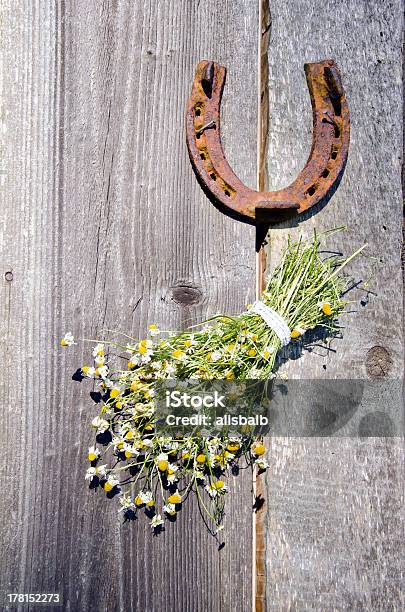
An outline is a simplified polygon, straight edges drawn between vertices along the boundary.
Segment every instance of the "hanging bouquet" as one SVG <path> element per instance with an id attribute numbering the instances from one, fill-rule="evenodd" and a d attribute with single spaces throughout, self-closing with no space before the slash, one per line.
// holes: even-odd
<path id="1" fill-rule="evenodd" d="M 208 380 L 247 381 L 254 379 L 268 380 L 275 376 L 279 348 L 288 342 L 305 342 L 307 331 L 323 327 L 326 337 L 332 337 L 339 328 L 338 320 L 348 302 L 342 298 L 349 282 L 341 271 L 364 247 L 345 259 L 340 256 L 323 257 L 320 250 L 320 240 L 316 234 L 311 242 L 289 240 L 278 266 L 268 280 L 260 301 L 237 316 L 216 316 L 200 325 L 178 333 L 162 333 L 155 324 L 148 325 L 148 338 L 137 340 L 127 337 L 120 343 L 108 341 L 94 343 L 91 364 L 81 366 L 81 377 L 89 379 L 99 387 L 102 397 L 102 406 L 98 415 L 93 418 L 91 425 L 95 432 L 95 443 L 88 450 L 89 465 L 85 477 L 91 487 L 102 489 L 108 497 L 118 497 L 120 508 L 126 518 L 133 518 L 142 509 L 149 518 L 151 527 L 156 531 L 162 528 L 166 519 L 173 520 L 190 493 L 195 493 L 201 510 L 213 534 L 221 529 L 224 512 L 224 498 L 228 490 L 227 476 L 242 461 L 264 471 L 268 466 L 265 447 L 260 438 L 255 438 L 251 431 L 234 435 L 196 435 L 192 433 L 176 436 L 162 435 L 157 426 L 155 396 L 157 383 L 168 379 L 202 381 Z M 67 334 L 60 343 L 66 347 L 75 343 L 73 334 Z"/>

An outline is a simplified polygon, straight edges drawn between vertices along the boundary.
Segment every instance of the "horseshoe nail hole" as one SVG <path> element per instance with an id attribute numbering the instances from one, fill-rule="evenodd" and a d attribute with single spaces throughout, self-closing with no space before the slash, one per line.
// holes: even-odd
<path id="1" fill-rule="evenodd" d="M 7 271 L 5 274 L 5 279 L 7 282 L 11 282 L 13 279 L 13 275 L 12 271 Z"/>
<path id="2" fill-rule="evenodd" d="M 231 195 L 229 191 L 230 190 L 225 189 L 224 192 L 227 197 L 230 197 Z"/>
<path id="3" fill-rule="evenodd" d="M 317 187 L 318 186 L 314 185 L 312 186 L 308 189 L 306 193 L 310 196 L 314 195 L 315 191 L 316 192 Z"/>
<path id="4" fill-rule="evenodd" d="M 212 180 L 216 181 L 217 178 L 215 173 L 210 173 L 210 176 Z"/>
<path id="5" fill-rule="evenodd" d="M 382 226 L 383 230 L 386 230 L 388 228 L 384 225 Z"/>
<path id="6" fill-rule="evenodd" d="M 325 118 L 323 118 L 322 121 L 322 123 L 327 124 L 327 123 L 333 125 L 334 129 L 334 134 L 335 138 L 338 138 L 340 135 L 340 130 L 339 126 L 335 123 L 332 122 L 332 121 Z"/>
<path id="7" fill-rule="evenodd" d="M 203 160 L 205 160 L 205 154 L 204 153 L 200 153 L 200 158 Z"/>
<path id="8" fill-rule="evenodd" d="M 338 149 L 334 147 L 332 147 L 331 155 L 331 159 L 335 160 L 337 157 L 338 153 Z"/>
<path id="9" fill-rule="evenodd" d="M 322 171 L 322 176 L 323 178 L 327 178 L 330 173 L 329 169 L 325 168 L 323 172 Z"/>
<path id="10" fill-rule="evenodd" d="M 195 108 L 195 116 L 199 117 L 201 114 L 201 112 L 200 108 Z"/>
<path id="11" fill-rule="evenodd" d="M 201 132 L 197 132 L 196 134 L 196 138 L 199 139 L 200 139 L 201 135 Z"/>

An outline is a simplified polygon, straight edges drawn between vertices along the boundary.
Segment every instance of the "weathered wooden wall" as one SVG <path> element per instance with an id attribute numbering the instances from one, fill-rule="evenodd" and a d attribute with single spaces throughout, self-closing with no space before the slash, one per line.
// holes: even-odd
<path id="1" fill-rule="evenodd" d="M 66 610 L 250 610 L 252 597 L 251 483 L 248 472 L 234 480 L 233 503 L 228 505 L 224 550 L 218 551 L 202 525 L 196 508 L 189 503 L 175 524 L 159 538 L 152 538 L 146 521 L 122 526 L 116 519 L 116 505 L 86 488 L 83 479 L 91 433 L 87 426 L 94 412 L 87 398 L 88 387 L 71 382 L 72 372 L 87 359 L 82 346 L 63 353 L 57 347 L 60 336 L 67 330 L 94 338 L 106 327 L 143 335 L 147 321 L 174 328 L 221 310 L 236 311 L 254 296 L 254 230 L 220 215 L 202 195 L 188 163 L 183 128 L 184 109 L 197 61 L 206 57 L 224 63 L 229 69 L 224 99 L 222 128 L 227 156 L 237 173 L 247 184 L 256 185 L 259 3 L 255 0 L 29 0 L 3 0 L 0 7 L 1 57 L 0 161 L 0 378 L 2 474 L 0 592 L 62 592 Z M 352 139 L 349 161 L 341 186 L 326 208 L 300 226 L 303 232 L 347 223 L 353 232 L 339 244 L 346 252 L 365 241 L 383 261 L 372 283 L 378 296 L 348 318 L 344 338 L 327 357 L 306 353 L 289 373 L 297 377 L 367 377 L 366 359 L 370 349 L 379 345 L 388 350 L 393 361 L 387 378 L 403 375 L 402 282 L 400 263 L 402 208 L 400 177 L 402 154 L 402 6 L 399 0 L 370 1 L 271 0 L 269 185 L 272 189 L 287 184 L 303 165 L 310 148 L 311 116 L 302 63 L 332 56 L 341 67 L 352 116 Z M 271 441 L 272 466 L 266 478 L 265 606 L 269 609 L 398 609 L 403 607 L 404 449 L 401 439 L 275 439 Z M 276 260 L 289 228 L 270 232 L 270 266 Z M 358 262 L 353 271 L 362 276 L 366 266 Z"/>
<path id="2" fill-rule="evenodd" d="M 2 87 L 2 160 L 0 222 L 1 453 L 1 592 L 62 592 L 66 610 L 248 610 L 251 605 L 252 540 L 251 523 L 251 481 L 248 473 L 233 480 L 233 500 L 226 521 L 226 547 L 220 551 L 203 526 L 196 508 L 189 502 L 176 523 L 159 538 L 153 538 L 146 520 L 123 526 L 116 519 L 117 506 L 85 486 L 86 451 L 93 438 L 88 424 L 97 409 L 88 402 L 88 387 L 71 381 L 73 371 L 88 359 L 81 345 L 63 353 L 58 347 L 60 336 L 69 329 L 77 335 L 96 338 L 104 327 L 143 336 L 148 321 L 173 329 L 220 311 L 238 311 L 254 296 L 254 230 L 223 217 L 206 199 L 197 184 L 188 160 L 184 132 L 184 113 L 197 61 L 206 58 L 224 63 L 229 70 L 223 106 L 225 148 L 239 176 L 254 186 L 256 179 L 257 74 L 258 9 L 256 0 L 175 0 L 75 0 L 5 0 L 1 3 Z"/>
<path id="3" fill-rule="evenodd" d="M 279 188 L 289 183 L 304 164 L 309 153 L 312 125 L 310 104 L 302 63 L 333 57 L 341 69 L 350 108 L 352 128 L 348 165 L 340 187 L 324 209 L 292 230 L 293 235 L 309 235 L 315 225 L 319 231 L 346 224 L 351 232 L 331 239 L 332 244 L 347 254 L 365 242 L 369 243 L 368 253 L 382 259 L 369 285 L 374 293 L 365 307 L 359 303 L 366 293 L 352 292 L 350 299 L 355 299 L 354 312 L 345 317 L 344 339 L 333 343 L 334 352 L 317 350 L 290 364 L 289 375 L 294 378 L 341 378 L 370 379 L 370 370 L 366 364 L 378 346 L 385 348 L 391 358 L 380 363 L 386 379 L 399 380 L 403 375 L 403 351 L 401 250 L 403 217 L 401 183 L 402 145 L 402 51 L 403 3 L 399 0 L 370 1 L 270 0 L 272 23 L 269 57 L 270 127 L 268 161 L 270 188 Z M 277 610 L 390 610 L 403 608 L 405 599 L 404 574 L 404 446 L 402 438 L 274 438 L 271 443 L 272 466 L 266 477 L 265 487 L 268 498 L 266 568 L 267 608 Z M 290 228 L 270 232 L 270 264 L 274 263 Z M 358 260 L 350 269 L 357 279 L 364 279 L 371 262 Z"/>

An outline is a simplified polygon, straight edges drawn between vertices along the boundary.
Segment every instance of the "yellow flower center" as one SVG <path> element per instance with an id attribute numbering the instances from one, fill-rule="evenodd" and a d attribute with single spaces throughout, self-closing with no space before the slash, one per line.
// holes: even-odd
<path id="1" fill-rule="evenodd" d="M 203 464 L 206 462 L 206 456 L 203 454 L 199 454 L 196 458 L 197 463 L 202 465 Z"/>
<path id="2" fill-rule="evenodd" d="M 248 354 L 250 357 L 254 357 L 256 354 L 256 350 L 252 348 L 252 350 L 251 348 L 248 352 Z"/>
<path id="3" fill-rule="evenodd" d="M 106 492 L 110 492 L 114 487 L 111 483 L 107 481 L 104 485 L 104 489 Z"/>
<path id="4" fill-rule="evenodd" d="M 117 388 L 112 388 L 110 392 L 110 397 L 114 399 L 114 398 L 118 397 L 121 393 L 121 391 Z"/>
<path id="5" fill-rule="evenodd" d="M 89 372 L 90 369 L 90 366 L 86 365 L 82 367 L 82 371 L 85 375 L 86 374 Z"/>
<path id="6" fill-rule="evenodd" d="M 167 470 L 168 466 L 168 461 L 166 460 L 160 460 L 158 463 L 158 469 L 163 472 Z"/>
<path id="7" fill-rule="evenodd" d="M 224 482 L 222 480 L 218 480 L 214 485 L 216 489 L 220 489 L 224 487 Z"/>
<path id="8" fill-rule="evenodd" d="M 252 449 L 254 454 L 257 456 L 260 456 L 264 454 L 266 449 L 265 450 L 265 446 L 262 444 L 256 444 L 256 446 Z"/>
<path id="9" fill-rule="evenodd" d="M 291 332 L 291 337 L 292 339 L 296 339 L 300 337 L 301 336 L 301 332 L 295 329 Z"/>
<path id="10" fill-rule="evenodd" d="M 128 460 L 129 459 L 133 457 L 133 453 L 129 450 L 126 450 L 125 452 L 125 456 Z"/>
<path id="11" fill-rule="evenodd" d="M 168 497 L 168 502 L 173 504 L 177 504 L 181 503 L 181 498 L 180 494 L 176 493 Z"/>
<path id="12" fill-rule="evenodd" d="M 89 452 L 88 455 L 88 460 L 91 462 L 97 459 L 97 455 L 93 452 Z"/>
<path id="13" fill-rule="evenodd" d="M 322 310 L 323 312 L 326 316 L 330 316 L 332 313 L 332 309 L 330 304 L 328 303 L 324 303 L 322 306 Z"/>
<path id="14" fill-rule="evenodd" d="M 227 447 L 226 447 L 228 451 L 229 451 L 232 453 L 238 450 L 240 447 L 239 443 L 235 442 L 231 442 L 229 443 L 228 443 Z"/>
<path id="15" fill-rule="evenodd" d="M 115 408 L 117 409 L 121 409 L 122 407 L 122 402 L 118 401 L 117 403 L 116 401 Z"/>
<path id="16" fill-rule="evenodd" d="M 141 497 L 138 495 L 135 499 L 135 504 L 138 506 L 142 506 L 143 504 Z"/>
<path id="17" fill-rule="evenodd" d="M 149 507 L 153 507 L 155 504 L 154 500 L 152 499 L 153 500 L 148 501 L 146 505 Z"/>

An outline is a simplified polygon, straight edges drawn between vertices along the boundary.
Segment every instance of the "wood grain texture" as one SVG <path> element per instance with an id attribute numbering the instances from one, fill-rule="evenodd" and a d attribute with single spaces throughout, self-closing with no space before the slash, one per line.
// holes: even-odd
<path id="1" fill-rule="evenodd" d="M 270 4 L 272 20 L 272 35 L 270 43 L 270 142 L 268 160 L 270 188 L 283 188 L 297 175 L 309 154 L 312 125 L 310 104 L 302 63 L 333 57 L 341 69 L 351 113 L 352 130 L 348 164 L 340 186 L 325 208 L 302 222 L 299 228 L 280 227 L 270 232 L 270 264 L 274 265 L 288 233 L 310 235 L 313 227 L 323 230 L 346 224 L 350 232 L 331 238 L 331 246 L 348 254 L 366 241 L 370 244 L 368 252 L 381 261 L 370 283 L 373 292 L 364 307 L 360 300 L 368 297 L 365 292 L 353 291 L 350 296 L 355 302 L 352 313 L 344 318 L 344 337 L 332 343 L 333 352 L 317 348 L 287 366 L 287 371 L 292 378 L 352 378 L 368 380 L 372 371 L 366 366 L 368 351 L 379 345 L 389 352 L 391 363 L 386 379 L 401 380 L 403 376 L 402 279 L 400 258 L 402 221 L 401 165 L 402 161 L 402 3 L 398 1 L 362 1 L 346 0 L 326 3 L 316 0 L 272 0 Z M 404 451 L 403 438 L 275 438 L 269 441 L 272 466 L 266 477 L 268 499 L 267 518 L 267 608 L 277 610 L 388 610 L 404 608 Z M 371 261 L 359 260 L 350 269 L 356 279 L 365 279 Z"/>
<path id="2" fill-rule="evenodd" d="M 93 439 L 88 424 L 97 409 L 89 403 L 87 386 L 70 381 L 72 373 L 89 358 L 82 344 L 64 353 L 56 347 L 63 332 L 70 330 L 80 337 L 97 338 L 105 327 L 143 336 L 148 321 L 165 328 L 177 328 L 220 311 L 236 312 L 254 296 L 254 230 L 224 217 L 204 198 L 188 162 L 183 125 L 184 111 L 197 61 L 206 58 L 224 63 L 229 69 L 223 104 L 223 136 L 227 156 L 243 182 L 256 184 L 257 66 L 257 1 L 141 0 L 74 0 L 20 3 L 4 0 L 1 6 L 2 82 L 1 135 L 2 175 L 0 235 L 1 442 L 3 483 L 1 501 L 1 592 L 62 592 L 65 610 L 247 610 L 251 604 L 251 476 L 247 471 L 231 483 L 233 501 L 226 518 L 225 548 L 220 552 L 202 525 L 197 509 L 188 503 L 176 523 L 159 538 L 153 538 L 145 521 L 124 525 L 116 521 L 117 505 L 85 487 L 86 449 Z"/>

